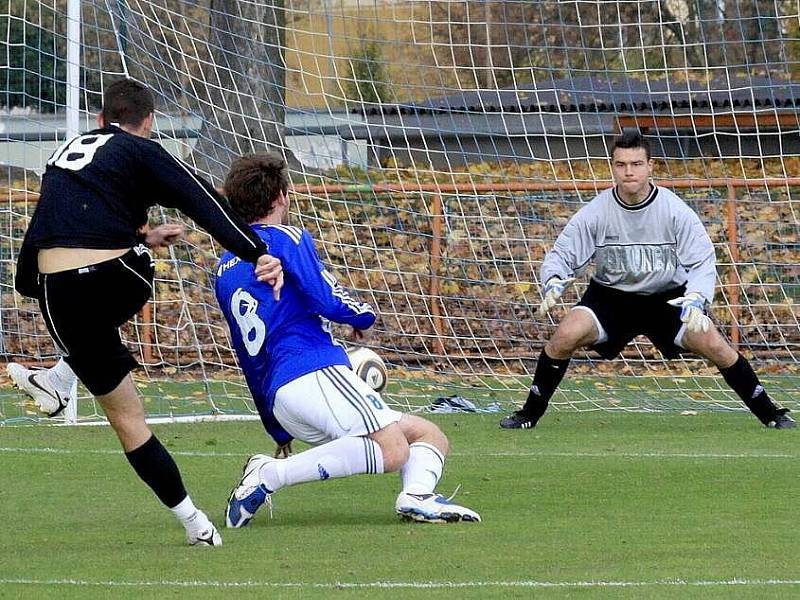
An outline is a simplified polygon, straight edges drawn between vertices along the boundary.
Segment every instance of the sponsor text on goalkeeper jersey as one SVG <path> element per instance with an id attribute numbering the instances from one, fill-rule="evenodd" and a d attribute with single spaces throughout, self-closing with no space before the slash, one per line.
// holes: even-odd
<path id="1" fill-rule="evenodd" d="M 638 294 L 654 294 L 685 285 L 687 293 L 697 292 L 710 302 L 713 298 L 716 275 L 716 267 L 714 247 L 701 221 L 695 212 L 674 193 L 663 187 L 652 186 L 650 193 L 643 201 L 635 205 L 627 205 L 618 196 L 615 188 L 606 189 L 578 211 L 569 221 L 543 262 L 541 280 L 545 282 L 555 276 L 565 279 L 581 272 L 593 260 L 595 265 L 593 279 L 603 286 Z"/>

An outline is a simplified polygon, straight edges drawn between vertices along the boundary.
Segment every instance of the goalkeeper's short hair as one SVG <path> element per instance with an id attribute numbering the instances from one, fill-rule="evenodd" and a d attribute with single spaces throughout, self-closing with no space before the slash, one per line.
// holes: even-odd
<path id="1" fill-rule="evenodd" d="M 638 129 L 628 129 L 623 132 L 614 142 L 611 153 L 612 158 L 615 150 L 619 148 L 625 149 L 634 148 L 640 148 L 644 149 L 648 160 L 651 158 L 651 152 L 649 143 L 644 137 Z"/>

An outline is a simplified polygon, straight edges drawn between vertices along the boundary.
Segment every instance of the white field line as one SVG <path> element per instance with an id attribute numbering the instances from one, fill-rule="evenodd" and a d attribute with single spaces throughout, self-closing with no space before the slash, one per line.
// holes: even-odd
<path id="1" fill-rule="evenodd" d="M 413 581 L 339 582 L 293 582 L 245 581 L 153 580 L 129 581 L 93 581 L 73 579 L 49 579 L 5 578 L 0 580 L 0 585 L 63 586 L 86 587 L 139 588 L 156 588 L 167 587 L 224 589 L 228 588 L 299 589 L 442 589 L 469 588 L 639 588 L 664 586 L 671 587 L 680 587 L 759 586 L 800 586 L 800 580 L 749 579 L 703 580 L 666 579 L 649 581 L 536 581 L 532 580 L 488 581 L 439 581 L 417 582 Z"/>
<path id="2" fill-rule="evenodd" d="M 740 459 L 800 459 L 800 454 L 774 453 L 695 453 L 683 452 L 679 453 L 661 452 L 587 452 L 526 451 L 490 452 L 474 451 L 476 452 L 453 452 L 450 457 L 479 458 L 491 457 L 498 458 L 621 458 L 646 459 L 678 459 L 717 460 Z M 0 454 L 54 454 L 77 455 L 118 455 L 122 451 L 117 449 L 77 449 L 42 447 L 0 447 Z M 187 451 L 171 450 L 170 453 L 175 456 L 216 458 L 221 457 L 248 457 L 253 453 Z"/>

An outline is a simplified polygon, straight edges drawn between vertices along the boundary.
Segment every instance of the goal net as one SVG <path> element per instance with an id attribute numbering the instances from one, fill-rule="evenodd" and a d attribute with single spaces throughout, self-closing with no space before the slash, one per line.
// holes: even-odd
<path id="1" fill-rule="evenodd" d="M 0 4 L 0 35 L 3 39 L 0 133 L 0 351 L 3 359 L 43 367 L 58 358 L 35 303 L 14 293 L 12 281 L 17 250 L 36 203 L 39 180 L 48 156 L 71 129 L 90 130 L 105 86 L 124 75 L 146 82 L 157 95 L 155 138 L 219 186 L 232 156 L 265 151 L 282 153 L 290 162 L 294 222 L 310 230 L 330 270 L 382 313 L 369 343 L 390 366 L 389 402 L 408 410 L 425 409 L 437 398 L 459 394 L 486 410 L 524 401 L 539 351 L 588 281 L 587 273 L 545 320 L 537 317 L 541 260 L 570 216 L 611 182 L 608 148 L 622 129 L 636 126 L 646 133 L 654 149 L 656 179 L 678 192 L 701 216 L 716 247 L 719 276 L 713 316 L 719 328 L 757 368 L 777 401 L 794 408 L 798 400 L 800 253 L 800 84 L 800 18 L 797 1 L 692 2 L 688 0 L 604 2 L 302 0 L 263 1 L 11 0 Z M 222 249 L 189 222 L 187 240 L 159 254 L 154 298 L 123 334 L 144 369 L 137 374 L 150 416 L 254 415 L 222 317 L 213 297 L 212 271 Z M 585 410 L 741 409 L 741 404 L 714 369 L 692 355 L 667 363 L 646 339 L 639 338 L 615 361 L 603 362 L 590 352 L 578 353 L 552 403 L 558 408 Z M 0 388 L 0 424 L 35 419 L 19 393 Z M 98 420 L 102 413 L 90 397 L 80 398 L 79 420 Z M 152 212 L 151 224 L 184 219 L 161 208 Z"/>

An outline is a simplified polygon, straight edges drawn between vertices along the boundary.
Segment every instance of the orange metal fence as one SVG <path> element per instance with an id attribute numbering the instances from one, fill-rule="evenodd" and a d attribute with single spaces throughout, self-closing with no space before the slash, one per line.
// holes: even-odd
<path id="1" fill-rule="evenodd" d="M 445 218 L 443 195 L 451 194 L 506 193 L 557 191 L 567 192 L 578 191 L 597 192 L 610 185 L 611 181 L 585 182 L 521 182 L 473 184 L 421 184 L 407 183 L 385 184 L 296 186 L 292 188 L 295 193 L 323 197 L 336 194 L 375 193 L 430 193 L 432 198 L 431 225 L 432 236 L 429 249 L 430 281 L 428 292 L 433 326 L 437 339 L 435 346 L 437 352 L 444 353 L 442 340 L 444 328 L 439 269 L 442 261 Z M 737 190 L 743 190 L 800 187 L 800 178 L 729 179 L 725 178 L 708 178 L 655 181 L 658 185 L 678 189 L 696 189 L 725 188 L 727 193 L 723 218 L 725 223 L 727 241 L 731 258 L 735 264 L 739 259 L 738 208 Z M 740 319 L 739 292 L 740 281 L 736 269 L 730 269 L 726 283 L 730 294 L 730 308 L 732 315 L 730 334 L 731 341 L 737 349 L 740 341 L 739 323 Z M 153 361 L 154 334 L 152 308 L 148 303 L 141 313 L 143 357 L 146 364 Z M 38 194 L 31 192 L 14 192 L 10 198 L 11 202 L 36 202 Z"/>

